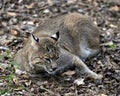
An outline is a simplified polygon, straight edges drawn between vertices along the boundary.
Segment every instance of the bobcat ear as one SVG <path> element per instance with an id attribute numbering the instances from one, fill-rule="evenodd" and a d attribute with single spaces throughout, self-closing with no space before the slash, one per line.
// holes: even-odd
<path id="1" fill-rule="evenodd" d="M 37 48 L 36 43 L 37 42 L 39 42 L 39 39 L 32 34 L 31 33 L 30 39 L 30 41 L 31 47 L 32 45 L 35 50 Z"/>
<path id="2" fill-rule="evenodd" d="M 36 42 L 39 42 L 39 38 L 36 37 L 32 34 L 31 34 L 33 38 Z"/>
<path id="3" fill-rule="evenodd" d="M 50 37 L 55 40 L 56 42 L 59 38 L 59 31 L 57 32 Z"/>

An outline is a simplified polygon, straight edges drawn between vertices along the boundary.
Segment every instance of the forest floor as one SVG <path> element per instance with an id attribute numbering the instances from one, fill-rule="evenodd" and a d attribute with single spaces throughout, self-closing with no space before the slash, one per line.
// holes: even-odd
<path id="1" fill-rule="evenodd" d="M 0 96 L 120 96 L 120 0 L 1 0 L 0 3 Z M 16 53 L 19 49 L 23 47 L 23 41 L 27 39 L 30 33 L 32 33 L 35 28 L 43 22 L 43 18 L 53 18 L 59 15 L 70 13 L 71 12 L 78 12 L 78 13 L 90 16 L 93 18 L 93 22 L 97 25 L 101 33 L 100 37 L 101 39 L 101 50 L 99 54 L 95 57 L 90 60 L 86 61 L 86 63 L 90 69 L 98 73 L 103 75 L 103 79 L 101 84 L 95 83 L 89 80 L 85 80 L 77 74 L 75 70 L 66 72 L 59 76 L 52 78 L 31 78 L 27 75 L 23 75 L 19 76 L 14 73 L 14 69 L 13 65 L 17 65 L 13 60 Z M 75 80 L 79 78 L 78 82 L 76 85 Z"/>

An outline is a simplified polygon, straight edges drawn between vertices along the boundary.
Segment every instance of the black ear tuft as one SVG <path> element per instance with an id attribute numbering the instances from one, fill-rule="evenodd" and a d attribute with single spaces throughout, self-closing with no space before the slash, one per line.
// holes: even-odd
<path id="1" fill-rule="evenodd" d="M 39 38 L 36 37 L 32 34 L 33 39 L 37 42 L 39 42 Z"/>
<path id="2" fill-rule="evenodd" d="M 59 31 L 57 32 L 50 37 L 55 40 L 56 42 L 59 38 Z"/>

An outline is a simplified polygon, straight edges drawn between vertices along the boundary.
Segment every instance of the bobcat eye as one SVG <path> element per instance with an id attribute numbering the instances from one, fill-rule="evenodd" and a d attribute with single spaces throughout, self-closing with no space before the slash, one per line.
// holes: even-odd
<path id="1" fill-rule="evenodd" d="M 46 61 L 50 63 L 51 63 L 51 59 L 49 58 L 45 58 Z"/>

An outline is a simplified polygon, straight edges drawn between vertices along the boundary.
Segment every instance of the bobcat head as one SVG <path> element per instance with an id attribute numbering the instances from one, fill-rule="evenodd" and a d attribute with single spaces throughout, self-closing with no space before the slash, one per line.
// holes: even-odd
<path id="1" fill-rule="evenodd" d="M 30 59 L 29 64 L 32 65 L 34 69 L 35 70 L 39 72 L 39 71 L 43 70 L 49 73 L 51 71 L 58 65 L 55 63 L 56 61 L 59 57 L 59 53 L 60 53 L 59 51 L 58 42 L 57 42 L 59 38 L 59 32 L 56 33 L 52 35 L 44 34 L 41 35 L 43 36 L 38 36 L 38 37 L 34 35 L 31 35 L 30 40 L 31 41 L 30 44 L 31 42 L 30 46 L 32 50 L 31 51 L 31 56 L 27 56 L 31 58 L 28 59 Z M 31 61 L 31 64 L 30 63 Z"/>

